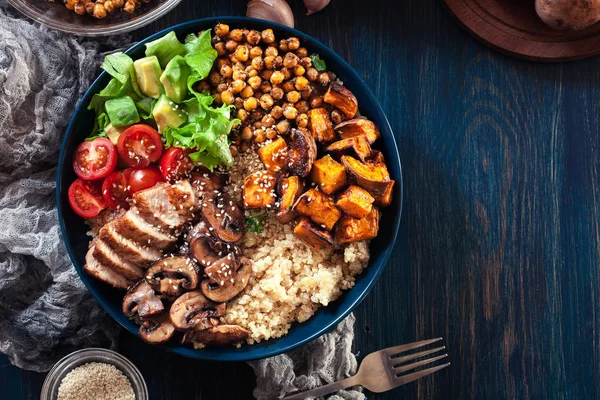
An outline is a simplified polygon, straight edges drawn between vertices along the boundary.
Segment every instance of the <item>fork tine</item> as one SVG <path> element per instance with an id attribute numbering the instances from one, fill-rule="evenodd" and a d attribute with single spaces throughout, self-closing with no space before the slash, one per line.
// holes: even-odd
<path id="1" fill-rule="evenodd" d="M 445 349 L 445 346 L 443 346 L 438 348 L 421 352 L 416 353 L 405 356 L 397 357 L 392 359 L 393 364 L 396 365 L 400 364 L 404 362 L 434 353 Z"/>
<path id="2" fill-rule="evenodd" d="M 439 356 L 429 359 L 419 361 L 411 364 L 398 367 L 394 368 L 394 371 L 398 374 L 418 367 L 427 364 L 432 363 L 448 356 L 449 355 L 446 354 Z"/>
<path id="3" fill-rule="evenodd" d="M 441 336 L 440 338 L 431 339 L 402 345 L 388 348 L 381 350 L 391 357 L 392 356 L 405 351 L 410 350 L 424 346 L 433 343 L 437 342 L 442 340 Z"/>
<path id="4" fill-rule="evenodd" d="M 402 376 L 396 378 L 396 387 L 409 383 L 416 380 L 433 373 L 449 366 L 450 362 L 442 365 L 426 369 L 416 372 Z"/>

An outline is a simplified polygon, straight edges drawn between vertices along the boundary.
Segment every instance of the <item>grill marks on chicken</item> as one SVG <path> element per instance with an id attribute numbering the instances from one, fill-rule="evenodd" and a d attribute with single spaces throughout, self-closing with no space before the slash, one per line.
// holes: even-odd
<path id="1" fill-rule="evenodd" d="M 86 264 L 84 268 L 89 274 L 115 287 L 126 288 L 144 276 L 144 271 L 154 262 L 162 257 L 164 252 L 174 246 L 183 227 L 194 218 L 197 211 L 198 201 L 197 195 L 187 179 L 174 184 L 160 183 L 149 189 L 133 194 L 132 207 L 125 214 L 106 224 L 100 231 L 97 240 L 93 242 L 86 256 Z"/>

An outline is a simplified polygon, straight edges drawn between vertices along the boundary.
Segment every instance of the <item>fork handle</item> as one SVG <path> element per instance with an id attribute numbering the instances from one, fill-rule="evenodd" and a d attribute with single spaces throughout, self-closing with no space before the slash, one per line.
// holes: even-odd
<path id="1" fill-rule="evenodd" d="M 290 396 L 286 397 L 281 400 L 303 400 L 309 397 L 318 397 L 335 392 L 339 390 L 354 386 L 356 386 L 360 384 L 359 380 L 356 374 L 355 376 L 336 382 L 329 384 L 310 390 Z"/>

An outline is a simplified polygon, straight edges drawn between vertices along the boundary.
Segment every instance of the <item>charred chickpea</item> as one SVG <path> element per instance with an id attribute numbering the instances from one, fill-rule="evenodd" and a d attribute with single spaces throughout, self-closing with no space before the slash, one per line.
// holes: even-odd
<path id="1" fill-rule="evenodd" d="M 330 78 L 329 75 L 325 72 L 323 72 L 319 74 L 317 82 L 323 86 L 327 86 L 330 82 Z"/>
<path id="2" fill-rule="evenodd" d="M 84 15 L 86 12 L 86 8 L 84 4 L 77 2 L 74 6 L 74 12 L 79 15 Z M 92 7 L 92 14 L 94 10 Z"/>
<path id="3" fill-rule="evenodd" d="M 293 70 L 295 76 L 300 77 L 304 75 L 306 71 L 306 70 L 303 66 L 299 65 L 297 65 Z"/>
<path id="4" fill-rule="evenodd" d="M 230 30 L 230 29 L 228 25 L 219 23 L 219 24 L 216 25 L 214 31 L 216 35 L 222 38 L 228 35 Z"/>
<path id="5" fill-rule="evenodd" d="M 261 120 L 262 126 L 269 127 L 273 126 L 276 122 L 273 116 L 269 115 L 271 114 L 265 114 L 267 115 L 263 116 Z"/>
<path id="6" fill-rule="evenodd" d="M 271 95 L 273 99 L 277 101 L 282 99 L 284 95 L 284 92 L 282 88 L 278 87 L 272 87 L 271 91 Z"/>
<path id="7" fill-rule="evenodd" d="M 249 141 L 244 141 L 240 146 L 239 151 L 241 152 L 245 152 L 249 150 L 250 146 Z"/>
<path id="8" fill-rule="evenodd" d="M 289 103 L 293 103 L 294 104 L 300 101 L 301 100 L 301 96 L 299 92 L 294 90 L 292 91 L 291 91 L 286 94 L 286 98 Z"/>
<path id="9" fill-rule="evenodd" d="M 229 54 L 228 57 L 231 61 L 233 63 L 238 63 L 239 61 L 236 56 L 234 51 L 233 53 Z"/>
<path id="10" fill-rule="evenodd" d="M 331 119 L 334 124 L 337 125 L 343 122 L 344 118 L 343 114 L 338 110 L 336 109 L 331 112 Z"/>
<path id="11" fill-rule="evenodd" d="M 230 65 L 225 64 L 220 67 L 220 73 L 222 76 L 227 78 L 232 77 L 233 71 Z"/>
<path id="12" fill-rule="evenodd" d="M 284 67 L 288 68 L 289 69 L 296 67 L 298 65 L 299 59 L 294 53 L 288 52 L 285 56 L 283 63 Z"/>
<path id="13" fill-rule="evenodd" d="M 102 19 L 106 17 L 108 13 L 108 11 L 105 4 L 96 3 L 93 10 L 93 16 L 98 19 Z"/>
<path id="14" fill-rule="evenodd" d="M 264 55 L 267 56 L 277 57 L 279 53 L 276 47 L 272 46 L 270 46 L 266 48 L 264 52 Z"/>
<path id="15" fill-rule="evenodd" d="M 300 42 L 298 38 L 294 37 L 291 37 L 287 39 L 287 42 L 289 50 L 294 51 L 299 49 L 300 47 Z"/>
<path id="16" fill-rule="evenodd" d="M 230 39 L 225 44 L 225 49 L 229 52 L 231 53 L 235 51 L 235 50 L 238 46 L 239 43 L 237 41 Z"/>
<path id="17" fill-rule="evenodd" d="M 223 103 L 229 105 L 233 104 L 235 97 L 231 90 L 226 90 L 221 93 L 221 99 Z"/>
<path id="18" fill-rule="evenodd" d="M 276 71 L 274 72 L 273 72 L 270 78 L 270 82 L 273 84 L 281 84 L 285 78 L 284 74 L 280 71 Z"/>
<path id="19" fill-rule="evenodd" d="M 241 109 L 237 111 L 237 118 L 241 120 L 243 123 L 248 117 L 248 113 L 245 109 Z"/>
<path id="20" fill-rule="evenodd" d="M 265 111 L 270 109 L 273 106 L 274 102 L 274 101 L 271 95 L 269 94 L 263 94 L 260 98 L 260 104 L 261 108 L 265 110 Z"/>
<path id="21" fill-rule="evenodd" d="M 260 108 L 256 108 L 256 109 L 252 111 L 251 116 L 252 120 L 254 120 L 258 127 L 261 127 L 261 120 L 265 114 L 265 111 Z"/>
<path id="22" fill-rule="evenodd" d="M 265 56 L 263 61 L 264 63 L 264 67 L 265 67 L 270 70 L 275 68 L 274 63 L 275 56 Z"/>
<path id="23" fill-rule="evenodd" d="M 276 129 L 279 134 L 287 134 L 290 128 L 290 124 L 288 120 L 283 120 L 276 124 Z"/>
<path id="24" fill-rule="evenodd" d="M 269 44 L 274 42 L 275 41 L 275 37 L 274 33 L 272 29 L 266 29 L 261 32 L 261 37 L 263 42 Z"/>
<path id="25" fill-rule="evenodd" d="M 330 71 L 327 72 L 327 73 L 330 79 L 330 81 L 334 81 L 337 77 L 338 76 L 334 73 Z"/>
<path id="26" fill-rule="evenodd" d="M 113 0 L 113 2 L 114 6 L 118 8 L 123 7 L 124 3 L 124 0 Z"/>
<path id="27" fill-rule="evenodd" d="M 254 91 L 251 86 L 246 86 L 241 92 L 240 94 L 243 99 L 246 99 L 253 96 L 254 95 Z"/>
<path id="28" fill-rule="evenodd" d="M 303 99 L 308 101 L 311 97 L 313 92 L 312 88 L 310 86 L 305 89 L 300 91 L 302 98 Z"/>
<path id="29" fill-rule="evenodd" d="M 243 108 L 243 104 L 244 100 L 239 97 L 236 97 L 234 100 L 234 105 L 238 110 Z"/>
<path id="30" fill-rule="evenodd" d="M 228 87 L 226 83 L 219 83 L 217 86 L 216 90 L 219 94 L 225 91 Z"/>
<path id="31" fill-rule="evenodd" d="M 288 41 L 285 39 L 281 39 L 279 42 L 279 46 L 278 46 L 280 51 L 285 52 L 289 51 Z"/>
<path id="32" fill-rule="evenodd" d="M 217 52 L 218 55 L 220 56 L 224 56 L 227 52 L 225 45 L 225 43 L 221 42 L 216 44 L 215 43 L 214 47 Z"/>
<path id="33" fill-rule="evenodd" d="M 277 136 L 277 132 L 275 129 L 271 128 L 267 128 L 265 131 L 266 138 L 269 139 L 273 139 Z"/>
<path id="34" fill-rule="evenodd" d="M 230 151 L 233 157 L 237 156 L 239 154 L 238 149 L 238 147 L 232 144 L 231 146 L 230 144 Z"/>
<path id="35" fill-rule="evenodd" d="M 312 61 L 310 57 L 302 57 L 299 62 L 300 65 L 307 69 L 312 67 Z"/>
<path id="36" fill-rule="evenodd" d="M 308 51 L 305 47 L 301 47 L 296 50 L 296 54 L 299 58 L 303 58 L 308 56 Z"/>
<path id="37" fill-rule="evenodd" d="M 107 13 L 110 14 L 114 12 L 115 8 L 114 3 L 113 4 L 112 0 L 108 0 L 104 2 L 104 7 Z"/>
<path id="38" fill-rule="evenodd" d="M 247 81 L 248 85 L 254 90 L 259 90 L 261 86 L 262 80 L 259 76 L 251 76 Z"/>
<path id="39" fill-rule="evenodd" d="M 263 70 L 260 75 L 262 79 L 266 80 L 270 80 L 271 76 L 273 75 L 273 71 L 271 70 Z"/>
<path id="40" fill-rule="evenodd" d="M 66 0 L 64 1 L 65 7 L 69 10 L 74 10 L 75 6 L 78 2 L 78 0 Z"/>
<path id="41" fill-rule="evenodd" d="M 282 86 L 283 89 L 285 93 L 286 93 L 290 92 L 294 90 L 294 83 L 291 81 L 285 81 Z"/>
<path id="42" fill-rule="evenodd" d="M 223 104 L 223 102 L 221 98 L 221 94 L 219 93 L 218 93 L 214 95 L 214 102 L 219 105 Z"/>
<path id="43" fill-rule="evenodd" d="M 299 114 L 296 119 L 296 125 L 301 128 L 306 128 L 308 125 L 308 118 L 307 114 L 303 113 L 301 114 Z"/>
<path id="44" fill-rule="evenodd" d="M 264 80 L 261 84 L 260 89 L 263 93 L 270 93 L 271 91 L 271 85 L 269 81 L 268 80 Z"/>
<path id="45" fill-rule="evenodd" d="M 260 72 L 250 66 L 247 72 L 247 74 L 248 78 L 257 77 L 258 77 L 259 73 Z"/>
<path id="46" fill-rule="evenodd" d="M 231 39 L 238 42 L 242 41 L 244 36 L 243 31 L 244 30 L 238 29 L 234 29 L 230 31 L 229 35 Z"/>
<path id="47" fill-rule="evenodd" d="M 225 58 L 221 58 L 217 59 L 217 68 L 220 69 L 223 65 L 227 65 L 231 66 L 231 62 L 229 59 Z"/>
<path id="48" fill-rule="evenodd" d="M 306 78 L 310 81 L 312 82 L 317 80 L 319 75 L 319 73 L 315 68 L 309 67 L 306 71 Z"/>
<path id="49" fill-rule="evenodd" d="M 323 99 L 321 96 L 315 95 L 316 96 L 312 96 L 310 100 L 310 107 L 313 108 L 319 108 L 321 107 L 323 103 Z"/>
<path id="50" fill-rule="evenodd" d="M 283 59 L 281 56 L 277 56 L 274 58 L 273 65 L 275 69 L 277 69 L 281 68 L 283 65 Z"/>
<path id="51" fill-rule="evenodd" d="M 222 42 L 222 40 L 219 36 L 215 35 L 213 35 L 211 39 L 211 42 L 214 48 L 214 45 L 220 42 Z"/>
<path id="52" fill-rule="evenodd" d="M 235 62 L 233 65 L 233 71 L 239 71 L 237 72 L 243 71 L 241 72 L 245 71 L 245 67 L 246 68 L 244 64 L 240 62 Z"/>
<path id="53" fill-rule="evenodd" d="M 244 100 L 243 101 L 243 106 L 245 110 L 250 111 L 251 111 L 257 108 L 258 106 L 258 100 L 254 97 L 250 97 Z"/>
<path id="54" fill-rule="evenodd" d="M 265 59 L 264 60 L 261 56 L 257 56 L 252 59 L 251 65 L 254 69 L 258 71 L 262 71 L 265 68 L 266 64 L 266 59 L 269 57 L 265 57 Z M 267 68 L 271 68 L 269 67 L 267 66 Z"/>
<path id="55" fill-rule="evenodd" d="M 295 120 L 298 114 L 298 112 L 296 108 L 292 106 L 285 106 L 283 112 L 284 117 L 291 120 Z"/>
<path id="56" fill-rule="evenodd" d="M 308 112 L 310 108 L 308 102 L 305 100 L 299 100 L 295 105 L 295 106 L 299 113 L 308 113 Z"/>
<path id="57" fill-rule="evenodd" d="M 280 72 L 283 73 L 284 77 L 285 80 L 291 79 L 292 75 L 292 73 L 289 68 L 284 67 L 280 69 Z"/>
<path id="58" fill-rule="evenodd" d="M 310 83 L 309 82 L 305 77 L 301 76 L 300 76 L 295 79 L 295 83 L 294 86 L 296 89 L 297 90 L 301 91 L 306 89 L 310 87 Z"/>
<path id="59" fill-rule="evenodd" d="M 247 79 L 247 75 L 245 71 L 244 70 L 240 71 L 236 71 L 234 70 L 232 75 L 232 79 L 235 81 L 236 80 L 241 80 L 243 81 Z"/>
<path id="60" fill-rule="evenodd" d="M 271 109 L 270 115 L 277 120 L 282 118 L 283 114 L 283 110 L 281 106 L 277 105 Z"/>
<path id="61" fill-rule="evenodd" d="M 266 137 L 264 129 L 260 128 L 254 131 L 254 141 L 257 143 L 263 143 L 266 139 Z"/>
<path id="62" fill-rule="evenodd" d="M 261 33 L 255 30 L 251 30 L 247 33 L 246 38 L 246 40 L 252 45 L 257 45 L 261 40 Z"/>
<path id="63" fill-rule="evenodd" d="M 249 56 L 249 49 L 245 46 L 241 45 L 236 48 L 235 55 L 237 59 L 241 62 L 245 62 L 248 60 Z"/>
<path id="64" fill-rule="evenodd" d="M 251 127 L 249 126 L 247 126 L 243 128 L 241 138 L 242 136 L 242 140 L 247 141 L 248 141 L 252 140 L 253 136 L 253 132 Z"/>
<path id="65" fill-rule="evenodd" d="M 197 85 L 196 89 L 199 93 L 200 92 L 210 91 L 210 84 L 204 80 L 201 80 Z"/>
<path id="66" fill-rule="evenodd" d="M 239 93 L 246 87 L 246 83 L 241 79 L 237 79 L 232 82 L 231 87 L 234 92 Z"/>
<path id="67" fill-rule="evenodd" d="M 251 48 L 249 54 L 250 58 L 252 58 L 259 57 L 263 55 L 263 51 L 261 47 L 257 46 L 255 46 Z"/>

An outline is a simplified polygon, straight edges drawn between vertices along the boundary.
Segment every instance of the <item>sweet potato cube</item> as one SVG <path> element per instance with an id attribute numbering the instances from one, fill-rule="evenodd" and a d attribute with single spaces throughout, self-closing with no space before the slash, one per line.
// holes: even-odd
<path id="1" fill-rule="evenodd" d="M 375 204 L 382 207 L 387 207 L 392 204 L 393 196 L 393 189 L 395 181 L 391 180 L 389 185 L 383 194 L 375 197 Z"/>
<path id="2" fill-rule="evenodd" d="M 243 194 L 244 209 L 265 208 L 272 208 L 276 201 L 276 194 L 275 189 L 277 181 L 275 175 L 267 171 L 256 171 L 244 179 Z"/>
<path id="3" fill-rule="evenodd" d="M 336 239 L 341 243 L 349 243 L 373 238 L 377 236 L 379 225 L 379 213 L 377 208 L 373 207 L 370 213 L 363 218 L 357 219 L 347 215 L 345 215 L 341 218 L 336 231 Z"/>
<path id="4" fill-rule="evenodd" d="M 290 136 L 290 141 L 287 154 L 286 169 L 291 175 L 295 175 L 305 177 L 308 175 L 317 156 L 317 146 L 314 138 L 311 133 L 304 129 L 299 128 L 297 129 L 292 129 Z"/>
<path id="5" fill-rule="evenodd" d="M 331 194 L 343 188 L 347 185 L 347 178 L 345 169 L 343 165 L 337 162 L 331 157 L 331 156 L 327 155 L 322 158 L 314 162 L 311 172 L 311 178 L 313 182 L 317 184 L 322 191 L 327 194 Z"/>
<path id="6" fill-rule="evenodd" d="M 349 118 L 354 118 L 358 110 L 358 101 L 351 91 L 342 85 L 335 82 L 332 82 L 323 98 L 324 102 L 338 108 L 340 110 Z"/>
<path id="7" fill-rule="evenodd" d="M 291 176 L 287 178 L 281 178 L 278 183 L 279 207 L 275 218 L 281 223 L 287 223 L 295 218 L 296 214 L 293 210 L 293 207 L 299 197 L 302 193 L 304 185 L 298 176 Z"/>
<path id="8" fill-rule="evenodd" d="M 363 218 L 371 212 L 375 199 L 364 189 L 356 185 L 352 185 L 342 193 L 341 193 L 337 200 L 336 205 L 342 212 L 355 218 Z"/>
<path id="9" fill-rule="evenodd" d="M 331 233 L 315 225 L 309 218 L 303 217 L 298 222 L 294 229 L 296 236 L 310 247 L 318 250 L 326 248 L 333 244 L 333 237 Z"/>
<path id="10" fill-rule="evenodd" d="M 379 128 L 372 121 L 362 118 L 357 118 L 355 119 L 347 120 L 335 126 L 334 131 L 343 139 L 354 137 L 364 137 L 368 140 L 370 144 L 373 144 L 381 135 Z"/>
<path id="11" fill-rule="evenodd" d="M 287 157 L 287 144 L 283 138 L 279 137 L 279 138 L 269 143 L 258 149 L 258 154 L 266 169 L 271 172 L 278 172 L 282 171 L 285 166 L 286 161 Z"/>
<path id="12" fill-rule="evenodd" d="M 368 159 L 372 152 L 371 146 L 365 137 L 356 137 L 352 138 L 344 139 L 334 142 L 325 149 L 334 159 L 339 160 L 342 155 L 349 155 L 357 158 L 364 162 Z"/>
<path id="13" fill-rule="evenodd" d="M 389 186 L 394 184 L 390 180 L 389 173 L 384 163 L 378 162 L 370 162 L 364 163 L 350 156 L 342 156 L 341 161 L 345 168 L 348 174 L 348 180 L 351 184 L 353 183 L 365 189 L 374 197 L 383 196 L 388 189 L 389 191 Z"/>
<path id="14" fill-rule="evenodd" d="M 309 111 L 308 115 L 311 127 L 311 131 L 313 136 L 316 141 L 321 142 L 329 142 L 334 141 L 336 137 L 330 117 L 328 111 L 324 108 L 317 108 Z"/>
<path id="15" fill-rule="evenodd" d="M 336 207 L 332 197 L 315 188 L 311 188 L 300 197 L 294 206 L 294 211 L 304 216 L 306 216 L 326 230 L 332 230 L 336 223 L 341 218 L 341 213 Z"/>

